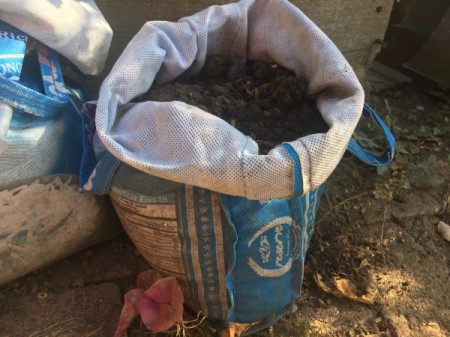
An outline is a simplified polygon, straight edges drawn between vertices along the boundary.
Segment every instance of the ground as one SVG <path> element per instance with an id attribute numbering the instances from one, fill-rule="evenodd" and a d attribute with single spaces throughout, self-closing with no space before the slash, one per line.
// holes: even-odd
<path id="1" fill-rule="evenodd" d="M 418 81 L 412 84 L 374 92 L 366 98 L 392 128 L 397 139 L 395 162 L 387 169 L 377 169 L 366 166 L 350 155 L 346 155 L 330 178 L 317 215 L 317 223 L 306 261 L 306 270 L 302 295 L 297 304 L 297 311 L 279 321 L 276 325 L 258 334 L 262 336 L 292 337 L 311 336 L 434 337 L 450 336 L 450 244 L 437 231 L 439 220 L 450 224 L 450 103 L 440 90 Z M 59 262 L 0 287 L 0 336 L 54 337 L 59 336 L 113 336 L 123 302 L 123 293 L 134 287 L 137 273 L 149 268 L 127 237 L 123 234 L 110 241 L 99 244 Z M 348 293 L 374 299 L 373 305 L 326 293 L 335 289 L 332 276 L 353 282 L 357 288 Z M 372 150 L 384 145 L 382 141 L 374 143 L 370 140 L 376 138 L 373 126 L 362 120 L 366 127 L 359 128 L 356 137 Z M 188 336 L 213 336 L 211 327 L 205 321 L 197 327 L 187 331 Z M 129 337 L 153 336 L 136 322 L 129 331 Z"/>

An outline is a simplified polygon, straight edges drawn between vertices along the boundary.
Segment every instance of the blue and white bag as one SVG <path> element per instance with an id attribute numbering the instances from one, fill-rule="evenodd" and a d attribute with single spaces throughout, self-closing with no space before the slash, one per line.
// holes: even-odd
<path id="1" fill-rule="evenodd" d="M 369 164 L 377 166 L 387 165 L 392 160 L 395 142 L 393 136 L 371 108 L 364 106 L 364 92 L 351 67 L 337 48 L 297 7 L 285 0 L 243 0 L 236 3 L 211 7 L 175 23 L 159 21 L 147 22 L 127 46 L 102 85 L 97 106 L 85 106 L 85 123 L 91 127 L 91 151 L 86 153 L 81 181 L 84 190 L 102 194 L 109 193 L 123 226 L 139 250 L 152 267 L 163 274 L 176 276 L 182 287 L 187 305 L 226 326 L 241 323 L 246 326 L 245 335 L 261 330 L 292 310 L 301 290 L 305 257 L 324 184 L 347 148 Z M 223 55 L 239 66 L 250 60 L 279 64 L 308 80 L 307 93 L 313 97 L 322 116 L 329 126 L 329 132 L 313 134 L 276 146 L 266 155 L 260 155 L 256 142 L 219 118 L 196 107 L 180 102 L 132 102 L 135 98 L 147 92 L 152 84 L 169 81 L 186 72 L 192 75 L 199 72 L 208 56 Z M 389 145 L 388 151 L 379 157 L 362 150 L 351 138 L 363 110 L 374 119 L 383 130 Z M 93 133 L 94 111 L 96 132 Z"/>
<path id="2" fill-rule="evenodd" d="M 86 145 L 90 144 L 85 154 L 85 173 L 92 172 L 91 176 L 82 177 L 81 182 L 86 190 L 100 194 L 109 193 L 123 227 L 142 255 L 154 269 L 165 275 L 176 276 L 182 288 L 187 306 L 230 328 L 236 323 L 246 323 L 243 336 L 262 330 L 294 310 L 296 300 L 300 297 L 303 278 L 305 257 L 314 228 L 315 217 L 325 184 L 312 191 L 287 199 L 255 200 L 218 193 L 204 188 L 181 184 L 150 175 L 121 162 L 102 147 L 97 147 L 97 154 L 101 153 L 101 159 L 96 166 L 92 142 L 88 141 Z M 394 137 L 380 118 L 369 106 L 365 105 L 365 115 L 371 117 L 384 133 L 389 149 L 379 156 L 366 152 L 352 139 L 346 149 L 368 164 L 374 166 L 386 166 L 392 161 L 395 144 Z M 85 122 L 91 132 L 88 138 L 92 140 L 95 131 L 93 127 L 96 105 L 87 103 L 84 108 Z M 301 178 L 299 172 L 299 162 L 293 157 L 297 177 Z M 301 188 L 301 179 L 295 185 Z"/>
<path id="3" fill-rule="evenodd" d="M 83 92 L 65 86 L 57 54 L 39 42 L 27 43 L 28 35 L 0 20 L 0 208 L 0 284 L 16 278 L 65 257 L 94 243 L 108 238 L 116 232 L 111 218 L 109 205 L 104 198 L 80 193 L 78 189 L 78 180 L 82 151 L 82 127 L 80 111 L 84 101 Z"/>

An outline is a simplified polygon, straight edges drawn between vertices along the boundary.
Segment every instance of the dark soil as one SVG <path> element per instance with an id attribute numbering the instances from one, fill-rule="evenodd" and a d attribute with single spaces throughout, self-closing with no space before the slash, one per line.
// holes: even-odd
<path id="1" fill-rule="evenodd" d="M 241 70 L 228 63 L 223 57 L 215 57 L 208 60 L 198 76 L 152 87 L 144 97 L 145 100 L 168 102 L 176 100 L 198 107 L 223 119 L 245 134 L 252 137 L 258 144 L 260 148 L 260 153 L 264 154 L 277 145 L 283 142 L 292 141 L 309 134 L 326 132 L 328 127 L 315 105 L 313 99 L 306 94 L 307 82 L 290 71 L 275 64 L 269 64 L 258 62 L 250 62 Z"/>

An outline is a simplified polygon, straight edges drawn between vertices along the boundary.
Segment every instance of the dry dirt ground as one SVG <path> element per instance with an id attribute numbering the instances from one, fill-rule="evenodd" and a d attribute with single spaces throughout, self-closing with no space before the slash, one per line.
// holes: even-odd
<path id="1" fill-rule="evenodd" d="M 450 223 L 450 102 L 441 91 L 419 83 L 375 93 L 367 99 L 390 125 L 397 137 L 397 153 L 394 163 L 387 169 L 382 170 L 368 167 L 347 154 L 330 178 L 317 217 L 317 223 L 306 261 L 306 272 L 302 295 L 298 302 L 298 310 L 258 335 L 284 337 L 320 336 L 437 337 L 450 336 L 450 242 L 445 241 L 436 228 L 439 221 Z M 52 337 L 56 336 L 99 337 L 113 336 L 122 305 L 123 294 L 134 286 L 137 273 L 149 267 L 124 234 L 112 240 L 97 245 L 57 263 L 0 287 L 0 336 Z M 355 284 L 354 296 L 374 296 L 374 304 L 368 304 L 326 293 L 335 289 L 332 280 L 337 278 L 341 280 L 348 280 Z M 358 129 L 357 138 L 372 150 L 377 150 L 380 140 L 372 141 L 377 134 L 371 124 L 361 120 L 365 127 Z M 197 327 L 187 331 L 188 336 L 213 336 L 212 329 L 205 321 Z M 136 322 L 129 331 L 129 337 L 155 336 Z"/>

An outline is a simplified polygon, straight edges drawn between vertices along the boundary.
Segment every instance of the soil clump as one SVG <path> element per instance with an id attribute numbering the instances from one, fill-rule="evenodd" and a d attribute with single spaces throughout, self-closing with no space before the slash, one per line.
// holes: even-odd
<path id="1" fill-rule="evenodd" d="M 309 134 L 326 132 L 329 128 L 316 107 L 314 100 L 307 95 L 307 82 L 304 78 L 298 77 L 292 72 L 276 64 L 268 64 L 260 62 L 249 61 L 244 68 L 239 70 L 222 57 L 212 57 L 206 61 L 205 65 L 197 76 L 188 78 L 184 77 L 171 82 L 154 86 L 144 95 L 143 100 L 168 102 L 176 100 L 192 105 L 220 117 L 257 142 L 259 146 L 261 154 L 265 154 L 280 143 L 292 141 Z"/>

